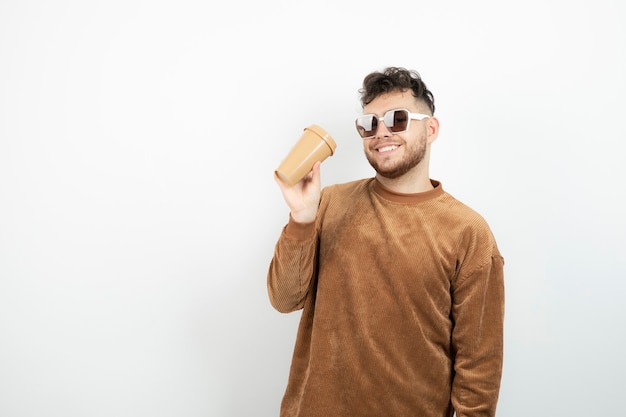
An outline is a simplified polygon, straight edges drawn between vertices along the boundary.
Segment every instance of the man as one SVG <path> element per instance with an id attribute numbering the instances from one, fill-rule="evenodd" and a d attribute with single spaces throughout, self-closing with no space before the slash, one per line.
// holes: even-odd
<path id="1" fill-rule="evenodd" d="M 320 188 L 320 163 L 300 182 L 290 187 L 276 177 L 291 214 L 276 244 L 268 275 L 268 291 L 271 304 L 280 312 L 302 311 L 288 383 L 281 407 L 281 417 L 447 416 L 470 417 L 495 415 L 502 371 L 504 298 L 503 259 L 485 219 L 444 191 L 440 182 L 429 178 L 430 149 L 439 132 L 433 97 L 417 72 L 393 67 L 367 75 L 360 90 L 363 114 L 356 119 L 356 129 L 362 138 L 365 155 L 376 172 L 376 177 Z"/>

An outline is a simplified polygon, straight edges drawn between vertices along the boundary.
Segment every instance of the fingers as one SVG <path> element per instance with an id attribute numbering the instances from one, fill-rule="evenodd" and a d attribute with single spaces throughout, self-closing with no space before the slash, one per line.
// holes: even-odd
<path id="1" fill-rule="evenodd" d="M 291 215 L 295 220 L 303 223 L 314 222 L 320 198 L 320 162 L 316 162 L 309 173 L 301 180 L 292 186 L 282 179 L 276 174 L 274 176 L 276 182 L 279 186 L 285 200 L 291 211 Z"/>
<path id="2" fill-rule="evenodd" d="M 321 162 L 317 161 L 319 162 L 315 162 L 311 170 L 302 180 L 302 185 L 306 187 L 310 185 L 314 186 L 320 184 L 320 168 Z"/>
<path id="3" fill-rule="evenodd" d="M 304 186 L 311 182 L 315 185 L 318 185 L 322 182 L 320 181 L 321 177 L 320 171 L 321 162 L 317 160 L 312 167 L 311 171 L 304 176 L 299 182 L 293 185 L 294 186 L 299 185 Z M 274 172 L 274 178 L 275 182 L 279 185 L 281 189 L 292 187 L 281 178 L 275 170 Z"/>
<path id="4" fill-rule="evenodd" d="M 311 171 L 315 177 L 316 175 L 317 179 L 319 179 L 321 170 L 320 167 L 321 167 L 321 163 L 322 162 L 318 161 L 314 163 L 314 164 Z"/>

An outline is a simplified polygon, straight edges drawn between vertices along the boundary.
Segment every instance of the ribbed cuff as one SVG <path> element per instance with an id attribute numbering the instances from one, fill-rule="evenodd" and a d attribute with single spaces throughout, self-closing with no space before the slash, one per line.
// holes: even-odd
<path id="1" fill-rule="evenodd" d="M 306 223 L 302 223 L 296 222 L 289 214 L 289 221 L 285 228 L 285 233 L 288 238 L 296 240 L 303 241 L 310 239 L 314 236 L 315 232 L 315 222 Z"/>

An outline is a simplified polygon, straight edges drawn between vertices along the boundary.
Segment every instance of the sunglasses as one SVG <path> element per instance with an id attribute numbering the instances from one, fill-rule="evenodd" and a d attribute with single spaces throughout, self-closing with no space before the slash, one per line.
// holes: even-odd
<path id="1" fill-rule="evenodd" d="M 365 114 L 356 118 L 356 128 L 360 136 L 364 139 L 375 137 L 380 120 L 382 119 L 386 127 L 394 134 L 406 132 L 409 128 L 411 119 L 420 120 L 431 116 L 425 114 L 413 113 L 406 109 L 393 109 L 386 112 L 383 117 L 379 117 L 374 114 Z"/>

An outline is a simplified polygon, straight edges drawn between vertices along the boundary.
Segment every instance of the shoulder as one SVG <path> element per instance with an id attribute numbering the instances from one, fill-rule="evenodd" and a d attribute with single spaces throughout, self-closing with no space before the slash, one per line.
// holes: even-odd
<path id="1" fill-rule="evenodd" d="M 474 226 L 480 228 L 489 228 L 486 219 L 481 214 L 471 207 L 457 199 L 449 193 L 444 191 L 439 200 L 440 204 L 442 204 L 446 207 L 448 215 L 453 219 L 470 226 Z"/>
<path id="2" fill-rule="evenodd" d="M 369 206 L 372 184 L 373 179 L 362 179 L 344 183 L 334 184 L 323 188 L 321 194 L 320 204 L 318 213 L 323 217 L 327 216 L 342 215 L 360 210 L 358 207 L 362 207 Z"/>
<path id="3" fill-rule="evenodd" d="M 440 203 L 446 206 L 446 218 L 449 228 L 458 232 L 459 239 L 459 248 L 463 251 L 477 251 L 487 256 L 501 256 L 498 249 L 495 237 L 486 219 L 477 211 L 468 205 L 452 196 L 451 194 L 444 192 L 440 199 Z"/>
<path id="4" fill-rule="evenodd" d="M 367 178 L 365 179 L 361 179 L 344 183 L 330 185 L 322 189 L 322 198 L 340 198 L 344 196 L 348 197 L 363 193 L 369 193 L 374 179 L 372 178 Z"/>

